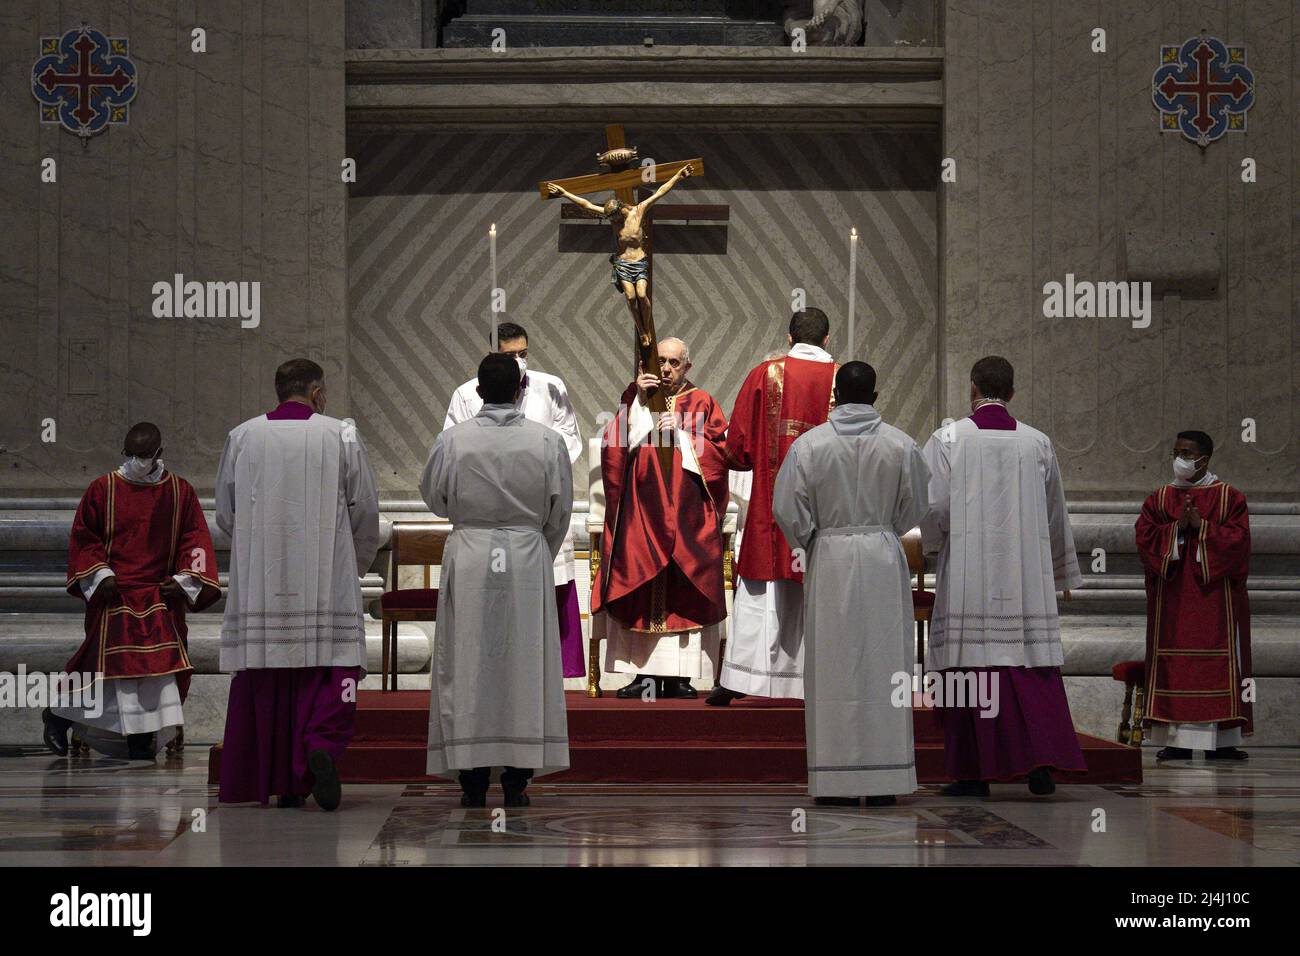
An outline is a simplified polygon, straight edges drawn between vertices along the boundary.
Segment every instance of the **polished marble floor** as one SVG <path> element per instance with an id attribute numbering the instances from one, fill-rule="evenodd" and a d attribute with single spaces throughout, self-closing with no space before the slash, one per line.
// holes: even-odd
<path id="1" fill-rule="evenodd" d="M 195 748 L 179 758 L 152 764 L 104 758 L 58 759 L 32 748 L 0 751 L 0 866 L 141 865 L 186 866 L 288 864 L 327 866 L 646 864 L 652 865 L 1211 866 L 1300 865 L 1300 750 L 1258 748 L 1245 764 L 1208 764 L 1200 760 L 1156 765 L 1149 751 L 1143 785 L 1059 787 L 1054 797 L 1034 798 L 1020 785 L 995 785 L 990 799 L 943 799 L 931 786 L 884 809 L 819 808 L 796 788 L 777 786 L 632 786 L 533 784 L 531 808 L 464 810 L 454 785 L 349 785 L 339 812 L 217 806 L 215 788 L 206 783 L 206 750 Z"/>

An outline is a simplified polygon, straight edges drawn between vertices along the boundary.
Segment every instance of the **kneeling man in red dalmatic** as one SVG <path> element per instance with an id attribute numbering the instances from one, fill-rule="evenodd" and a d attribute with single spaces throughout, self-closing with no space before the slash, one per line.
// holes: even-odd
<path id="1" fill-rule="evenodd" d="M 74 518 L 69 548 L 67 591 L 85 601 L 85 639 L 66 666 L 67 673 L 94 674 L 98 685 L 82 702 L 63 701 L 43 712 L 45 743 L 58 755 L 68 754 L 67 732 L 75 724 L 91 747 L 114 756 L 148 759 L 182 731 L 182 709 L 192 670 L 186 647 L 186 611 L 206 609 L 220 598 L 216 561 L 209 529 L 192 485 L 163 467 L 161 434 L 156 425 L 144 421 L 131 427 L 124 441 L 125 463 L 115 471 L 95 479 L 84 493 Z"/>
<path id="2" fill-rule="evenodd" d="M 1200 431 L 1179 432 L 1173 450 L 1174 481 L 1153 492 L 1145 502 L 1136 525 L 1137 547 L 1146 572 L 1147 610 L 1146 686 L 1152 739 L 1161 746 L 1157 759 L 1190 759 L 1194 750 L 1203 750 L 1207 759 L 1246 759 L 1246 752 L 1238 748 L 1243 736 L 1253 731 L 1250 685 L 1251 659 L 1247 580 L 1250 551 L 1249 513 L 1245 496 L 1208 470 L 1214 446 L 1210 436 Z"/>

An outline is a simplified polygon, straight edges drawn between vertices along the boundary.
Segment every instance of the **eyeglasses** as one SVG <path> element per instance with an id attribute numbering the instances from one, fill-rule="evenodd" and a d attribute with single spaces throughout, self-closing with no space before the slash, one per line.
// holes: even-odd
<path id="1" fill-rule="evenodd" d="M 503 350 L 502 354 L 508 355 L 513 357 L 524 358 L 526 359 L 528 354 L 528 350 L 526 347 L 516 351 Z"/>

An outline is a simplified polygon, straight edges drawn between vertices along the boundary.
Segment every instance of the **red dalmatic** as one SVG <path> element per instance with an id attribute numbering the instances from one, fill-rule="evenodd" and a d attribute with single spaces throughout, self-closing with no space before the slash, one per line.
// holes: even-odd
<path id="1" fill-rule="evenodd" d="M 750 372 L 741 387 L 733 410 L 726 446 L 727 463 L 732 470 L 753 471 L 752 489 L 737 567 L 740 576 L 752 580 L 803 580 L 803 573 L 795 570 L 792 553 L 772 514 L 773 485 L 778 472 L 791 445 L 803 433 L 825 422 L 833 405 L 832 393 L 837 364 L 788 357 L 764 362 Z"/>
<path id="2" fill-rule="evenodd" d="M 183 699 L 188 687 L 191 666 L 186 649 L 185 613 L 188 602 L 183 592 L 165 600 L 160 585 L 174 574 L 186 572 L 202 583 L 202 590 L 193 608 L 200 611 L 220 598 L 215 554 L 206 520 L 191 484 L 166 470 L 157 484 L 130 483 L 116 472 L 95 479 L 82 497 L 73 522 L 69 548 L 68 593 L 82 597 L 80 582 L 107 568 L 114 572 L 121 598 L 109 605 L 101 586 L 94 590 L 85 612 L 85 640 L 67 664 L 68 671 L 101 673 L 107 680 L 176 674 Z"/>
<path id="3" fill-rule="evenodd" d="M 674 448 L 671 473 L 665 476 L 656 446 L 647 442 L 630 451 L 627 447 L 627 410 L 637 392 L 634 385 L 625 390 L 617 416 L 602 433 L 602 472 L 607 507 L 598 570 L 593 584 L 592 613 L 604 610 L 628 629 L 655 633 L 691 630 L 717 623 L 726 617 L 721 526 L 728 499 L 727 469 L 722 449 L 727 423 L 719 404 L 707 393 L 688 383 L 668 400 L 669 410 L 679 417 L 679 428 L 692 444 L 703 478 L 683 469 L 681 449 Z"/>
<path id="4" fill-rule="evenodd" d="M 1251 703 L 1243 701 L 1243 681 L 1251 675 L 1250 632 L 1247 581 L 1250 546 L 1249 516 L 1245 495 L 1218 481 L 1202 487 L 1182 488 L 1167 484 L 1146 499 L 1136 525 L 1137 548 L 1146 572 L 1147 610 L 1147 718 L 1159 722 L 1192 723 L 1216 722 L 1222 727 L 1242 726 L 1244 734 L 1253 731 Z M 1194 500 L 1202 520 L 1199 529 L 1185 529 L 1182 542 L 1177 541 L 1177 522 L 1187 498 Z"/>

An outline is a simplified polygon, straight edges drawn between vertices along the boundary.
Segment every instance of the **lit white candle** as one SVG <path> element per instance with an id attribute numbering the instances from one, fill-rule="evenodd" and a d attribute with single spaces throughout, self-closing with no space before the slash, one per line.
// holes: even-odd
<path id="1" fill-rule="evenodd" d="M 848 354 L 845 359 L 851 360 L 855 346 L 855 315 L 856 293 L 856 255 L 858 236 L 855 227 L 851 227 L 850 242 L 850 264 L 848 302 Z"/>
<path id="2" fill-rule="evenodd" d="M 491 352 L 498 351 L 497 325 L 497 318 L 495 310 L 495 304 L 497 293 L 497 263 L 496 246 L 497 232 L 495 223 L 492 223 L 489 232 L 491 285 L 489 307 Z"/>

